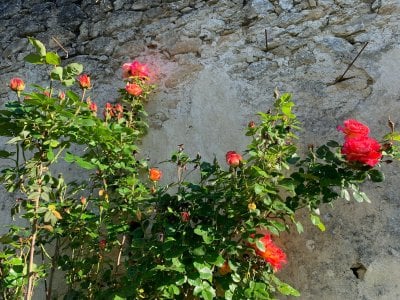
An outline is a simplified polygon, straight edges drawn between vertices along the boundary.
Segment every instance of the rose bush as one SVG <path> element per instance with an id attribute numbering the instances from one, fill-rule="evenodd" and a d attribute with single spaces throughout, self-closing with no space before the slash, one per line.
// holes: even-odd
<path id="1" fill-rule="evenodd" d="M 260 112 L 258 121 L 249 122 L 246 134 L 251 140 L 244 152 L 226 151 L 226 164 L 204 161 L 199 153 L 192 159 L 180 145 L 164 165 L 149 168 L 145 159 L 141 159 L 138 144 L 147 130 L 145 102 L 153 89 L 151 72 L 145 64 L 136 61 L 122 65 L 123 87 L 119 89 L 120 96 L 114 103 L 108 102 L 99 112 L 98 104 L 88 96 L 92 84 L 89 76 L 83 74 L 83 66 L 72 62 L 64 66 L 56 53 L 49 52 L 40 41 L 30 38 L 35 51 L 24 59 L 29 62 L 50 68 L 48 86 L 31 85 L 32 90 L 25 92 L 25 82 L 17 77 L 10 81 L 10 89 L 16 93 L 18 101 L 10 101 L 0 113 L 0 135 L 11 138 L 0 156 L 13 164 L 2 168 L 1 179 L 7 190 L 17 197 L 10 214 L 24 218 L 25 225 L 11 224 L 7 233 L 0 237 L 0 293 L 4 299 L 32 299 L 37 283 L 46 280 L 46 300 L 54 297 L 54 276 L 59 271 L 65 275 L 66 299 L 273 299 L 277 293 L 298 296 L 299 292 L 278 278 L 279 271 L 290 259 L 278 245 L 280 232 L 295 228 L 301 233 L 304 229 L 294 213 L 300 209 L 308 209 L 311 222 L 323 231 L 325 227 L 317 213 L 319 205 L 341 198 L 369 201 L 367 195 L 360 190 L 360 184 L 368 180 L 381 182 L 384 175 L 377 169 L 384 157 L 400 158 L 398 144 L 400 136 L 392 127 L 380 143 L 369 136 L 370 128 L 356 120 L 347 120 L 337 128 L 345 134 L 343 146 L 333 140 L 319 146 L 310 146 L 308 154 L 303 159 L 298 155 L 296 143 L 299 123 L 292 110 L 294 105 L 289 94 L 275 93 L 274 106 L 267 112 Z M 61 159 L 72 168 L 85 169 L 83 178 L 68 180 L 61 174 L 53 175 Z M 166 186 L 159 183 L 164 170 L 170 167 L 176 170 L 176 180 Z M 192 172 L 198 180 L 190 181 Z"/>

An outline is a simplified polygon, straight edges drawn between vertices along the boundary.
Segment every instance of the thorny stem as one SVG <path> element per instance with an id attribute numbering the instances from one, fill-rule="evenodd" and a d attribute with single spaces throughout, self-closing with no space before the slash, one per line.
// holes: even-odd
<path id="1" fill-rule="evenodd" d="M 57 238 L 55 247 L 54 256 L 52 257 L 51 268 L 49 278 L 49 283 L 48 288 L 46 291 L 46 300 L 50 300 L 52 295 L 52 288 L 55 270 L 56 268 L 56 263 L 58 259 L 59 256 L 60 240 L 61 239 Z"/>
<path id="2" fill-rule="evenodd" d="M 26 295 L 25 300 L 31 300 L 33 295 L 34 282 L 36 275 L 33 271 L 34 262 L 34 258 L 36 239 L 39 231 L 38 220 L 39 218 L 37 212 L 39 208 L 39 202 L 41 191 L 41 183 L 42 185 L 41 179 L 43 171 L 43 165 L 42 163 L 37 167 L 37 171 L 38 185 L 39 187 L 37 192 L 39 196 L 34 199 L 34 217 L 32 225 L 32 231 L 30 247 L 29 254 L 28 277 L 28 286 Z"/>

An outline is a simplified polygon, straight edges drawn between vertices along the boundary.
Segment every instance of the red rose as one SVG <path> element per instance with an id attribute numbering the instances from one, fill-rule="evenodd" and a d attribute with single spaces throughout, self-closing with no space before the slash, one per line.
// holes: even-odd
<path id="1" fill-rule="evenodd" d="M 250 244 L 251 247 L 255 249 L 257 255 L 261 256 L 262 258 L 270 264 L 275 272 L 280 270 L 283 266 L 283 264 L 287 263 L 286 255 L 283 250 L 273 243 L 272 239 L 270 234 L 265 234 L 264 236 L 259 239 L 259 240 L 264 246 L 264 251 L 263 251 L 257 247 L 256 243 L 254 243 Z"/>
<path id="2" fill-rule="evenodd" d="M 139 96 L 141 95 L 143 91 L 142 89 L 138 84 L 134 83 L 127 83 L 125 89 L 128 93 L 129 94 L 135 96 Z"/>
<path id="3" fill-rule="evenodd" d="M 239 166 L 242 160 L 242 156 L 234 151 L 228 151 L 226 154 L 226 161 L 229 166 L 231 166 L 235 167 Z"/>
<path id="4" fill-rule="evenodd" d="M 159 169 L 153 168 L 152 167 L 149 171 L 149 179 L 152 181 L 158 181 L 160 180 L 162 176 L 162 172 Z"/>
<path id="5" fill-rule="evenodd" d="M 91 87 L 91 85 L 90 76 L 86 74 L 83 74 L 79 76 L 78 79 L 79 84 L 82 89 L 90 89 Z"/>
<path id="6" fill-rule="evenodd" d="M 10 81 L 10 85 L 9 85 L 11 89 L 12 90 L 16 92 L 20 92 L 24 90 L 25 89 L 25 85 L 24 81 L 20 78 L 15 77 L 17 78 L 12 78 Z"/>
<path id="7" fill-rule="evenodd" d="M 351 162 L 353 161 L 362 163 L 368 165 L 372 167 L 376 165 L 382 157 L 381 148 L 380 144 L 374 139 L 369 137 L 358 137 L 356 138 L 347 138 L 341 150 L 341 152 L 345 157 L 347 161 Z"/>
<path id="8" fill-rule="evenodd" d="M 365 137 L 367 137 L 370 131 L 368 127 L 360 122 L 356 120 L 352 119 L 347 119 L 349 120 L 344 121 L 344 127 L 338 126 L 337 128 L 338 130 L 343 132 L 346 136 L 346 138 Z"/>

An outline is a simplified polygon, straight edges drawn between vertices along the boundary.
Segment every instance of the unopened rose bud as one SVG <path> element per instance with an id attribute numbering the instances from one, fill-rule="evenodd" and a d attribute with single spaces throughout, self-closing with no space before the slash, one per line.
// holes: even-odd
<path id="1" fill-rule="evenodd" d="M 82 205 L 86 205 L 87 201 L 86 197 L 82 196 L 81 195 L 80 201 Z"/>
<path id="2" fill-rule="evenodd" d="M 90 76 L 86 74 L 83 74 L 79 76 L 78 79 L 79 84 L 82 89 L 90 89 L 91 87 L 91 85 Z"/>
<path id="3" fill-rule="evenodd" d="M 255 122 L 254 121 L 250 121 L 248 124 L 249 129 L 250 128 L 254 128 L 255 126 Z"/>
<path id="4" fill-rule="evenodd" d="M 20 78 L 16 77 L 17 78 L 12 78 L 10 81 L 10 85 L 9 85 L 11 89 L 12 90 L 18 93 L 24 90 L 25 89 L 25 85 L 24 81 Z"/>

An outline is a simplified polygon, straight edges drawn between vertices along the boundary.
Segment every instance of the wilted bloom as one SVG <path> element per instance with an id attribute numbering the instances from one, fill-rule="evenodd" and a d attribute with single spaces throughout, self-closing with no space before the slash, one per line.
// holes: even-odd
<path id="1" fill-rule="evenodd" d="M 91 87 L 91 85 L 90 76 L 86 74 L 83 74 L 79 76 L 78 79 L 79 84 L 82 89 L 90 89 Z"/>
<path id="2" fill-rule="evenodd" d="M 355 162 L 359 162 L 368 165 L 372 167 L 376 165 L 380 160 L 382 156 L 380 144 L 374 139 L 369 137 L 359 137 L 355 138 L 349 138 L 345 139 L 345 142 L 340 152 L 345 156 L 346 160 L 350 162 L 354 161 Z"/>
<path id="3" fill-rule="evenodd" d="M 239 166 L 242 160 L 242 156 L 234 151 L 228 151 L 226 154 L 226 161 L 229 166 L 231 166 L 235 167 Z"/>
<path id="4" fill-rule="evenodd" d="M 99 247 L 102 251 L 103 250 L 106 248 L 107 243 L 105 239 L 103 239 L 99 241 Z"/>
<path id="5" fill-rule="evenodd" d="M 151 168 L 149 171 L 149 179 L 152 181 L 158 181 L 160 180 L 162 176 L 162 172 L 159 169 L 155 168 Z"/>
<path id="6" fill-rule="evenodd" d="M 118 104 L 114 105 L 114 112 L 118 120 L 122 118 L 123 116 L 123 106 L 121 104 L 117 103 Z"/>
<path id="7" fill-rule="evenodd" d="M 17 78 L 12 78 L 10 81 L 10 85 L 9 85 L 11 89 L 12 90 L 18 93 L 19 92 L 23 91 L 25 89 L 25 85 L 24 81 L 20 78 L 16 77 Z"/>
<path id="8" fill-rule="evenodd" d="M 249 129 L 250 128 L 254 128 L 255 126 L 255 122 L 254 121 L 250 121 L 248 124 Z"/>
<path id="9" fill-rule="evenodd" d="M 344 121 L 343 127 L 339 125 L 337 128 L 338 130 L 343 132 L 346 136 L 346 138 L 365 137 L 367 137 L 370 131 L 368 127 L 362 123 L 356 120 L 352 119 L 349 119 Z"/>
<path id="10" fill-rule="evenodd" d="M 280 270 L 287 261 L 286 256 L 282 249 L 281 249 L 276 245 L 273 242 L 270 234 L 263 234 L 265 235 L 258 240 L 263 244 L 264 248 L 264 250 L 259 249 L 255 243 L 250 244 L 251 247 L 255 249 L 256 254 L 263 258 L 265 261 L 269 263 L 275 272 Z"/>
<path id="11" fill-rule="evenodd" d="M 149 71 L 147 65 L 141 63 L 137 61 L 133 61 L 132 63 L 126 63 L 122 66 L 123 74 L 123 78 L 136 77 L 143 79 L 147 78 L 149 75 Z"/>
<path id="12" fill-rule="evenodd" d="M 223 265 L 220 268 L 219 266 L 218 273 L 223 276 L 231 272 L 231 269 L 229 265 L 228 261 L 225 261 Z"/>
<path id="13" fill-rule="evenodd" d="M 255 210 L 257 207 L 255 203 L 253 202 L 252 202 L 248 204 L 248 209 L 251 211 Z"/>
<path id="14" fill-rule="evenodd" d="M 183 222 L 189 222 L 190 218 L 190 213 L 185 211 L 184 211 L 179 214 L 181 214 L 181 218 Z"/>
<path id="15" fill-rule="evenodd" d="M 139 96 L 141 95 L 143 91 L 141 87 L 138 84 L 134 83 L 127 83 L 125 87 L 125 89 L 128 93 L 129 94 L 135 96 Z"/>

